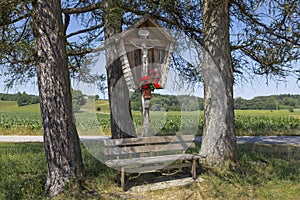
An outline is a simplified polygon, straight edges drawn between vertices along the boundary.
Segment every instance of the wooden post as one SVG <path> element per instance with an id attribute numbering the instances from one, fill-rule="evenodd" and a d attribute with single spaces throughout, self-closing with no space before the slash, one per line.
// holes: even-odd
<path id="1" fill-rule="evenodd" d="M 123 190 L 124 192 L 126 188 L 125 187 L 125 170 L 123 166 L 121 169 L 121 187 Z"/>
<path id="2" fill-rule="evenodd" d="M 142 122 L 143 124 L 142 129 L 143 127 L 142 132 L 142 137 L 150 136 L 148 135 L 149 133 L 149 117 L 150 119 L 149 112 L 150 102 L 150 98 L 145 98 L 144 94 L 143 96 L 142 94 Z"/>
<path id="3" fill-rule="evenodd" d="M 192 176 L 193 180 L 196 180 L 197 178 L 197 171 L 196 173 L 197 165 L 195 157 L 192 161 Z"/>

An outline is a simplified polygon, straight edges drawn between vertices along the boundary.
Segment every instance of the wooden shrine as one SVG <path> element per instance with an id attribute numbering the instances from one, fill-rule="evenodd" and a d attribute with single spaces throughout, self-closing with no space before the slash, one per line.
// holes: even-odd
<path id="1" fill-rule="evenodd" d="M 119 50 L 119 55 L 124 75 L 128 88 L 135 91 L 142 91 L 142 104 L 143 126 L 143 132 L 142 136 L 148 136 L 149 122 L 149 109 L 151 96 L 151 92 L 155 89 L 161 89 L 165 87 L 169 68 L 169 64 L 173 46 L 175 42 L 169 33 L 164 29 L 148 15 L 145 15 L 135 24 L 121 34 Z"/>

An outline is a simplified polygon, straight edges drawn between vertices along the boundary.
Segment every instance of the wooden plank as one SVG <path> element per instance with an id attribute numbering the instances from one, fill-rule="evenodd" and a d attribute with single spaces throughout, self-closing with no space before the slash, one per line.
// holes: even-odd
<path id="1" fill-rule="evenodd" d="M 173 162 L 177 160 L 192 160 L 194 157 L 194 155 L 190 154 L 176 154 L 172 155 L 156 156 L 150 157 L 134 158 L 128 159 L 124 159 L 118 160 L 120 159 L 113 160 L 109 160 L 105 162 L 106 165 L 110 167 L 117 167 L 128 166 L 141 165 L 145 164 L 145 165 L 149 164 L 164 163 Z"/>
<path id="2" fill-rule="evenodd" d="M 129 173 L 147 173 L 152 172 L 163 169 L 172 169 L 179 168 L 190 167 L 193 165 L 189 162 L 185 162 L 187 163 L 179 163 L 173 164 L 166 166 L 162 166 L 161 168 L 157 165 L 146 166 L 140 167 L 130 168 L 126 168 L 125 171 Z"/>
<path id="3" fill-rule="evenodd" d="M 132 145 L 149 144 L 153 143 L 155 144 L 164 143 L 168 143 L 183 142 L 194 141 L 195 137 L 194 135 L 178 135 L 174 136 L 153 136 L 147 137 L 133 138 L 113 139 L 109 139 L 103 140 L 103 145 L 106 146 L 119 146 Z"/>
<path id="4" fill-rule="evenodd" d="M 120 147 L 106 148 L 104 151 L 104 155 L 108 156 L 111 155 L 120 155 L 136 153 L 158 152 L 166 151 L 185 150 L 189 148 L 195 148 L 195 146 L 194 142 L 182 142 L 178 143 L 172 143 L 160 145 L 156 145 L 140 146 L 133 146 L 118 148 Z"/>

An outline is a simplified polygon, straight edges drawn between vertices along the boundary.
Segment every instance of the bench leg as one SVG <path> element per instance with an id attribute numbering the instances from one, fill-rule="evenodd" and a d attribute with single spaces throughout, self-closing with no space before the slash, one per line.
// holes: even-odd
<path id="1" fill-rule="evenodd" d="M 123 190 L 124 192 L 125 190 L 125 171 L 123 166 L 121 169 L 121 187 Z"/>
<path id="2" fill-rule="evenodd" d="M 192 162 L 192 177 L 195 181 L 197 178 L 196 170 L 197 166 L 196 159 L 193 159 Z"/>

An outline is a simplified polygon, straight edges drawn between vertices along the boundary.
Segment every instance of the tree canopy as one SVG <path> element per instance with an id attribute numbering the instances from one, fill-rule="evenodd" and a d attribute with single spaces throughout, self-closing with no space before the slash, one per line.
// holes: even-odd
<path id="1" fill-rule="evenodd" d="M 254 74 L 261 75 L 266 75 L 270 78 L 281 79 L 291 75 L 299 76 L 299 70 L 295 62 L 299 57 L 300 34 L 299 29 L 300 11 L 299 0 L 275 0 L 271 1 L 259 0 L 244 1 L 238 0 L 231 0 L 230 5 L 230 40 L 232 61 L 236 77 L 239 75 L 248 78 Z M 24 1 L 17 0 L 15 1 L 5 1 L 0 5 L 1 15 L 0 25 L 1 29 L 0 35 L 1 41 L 0 46 L 2 50 L 0 54 L 0 63 L 2 67 L 1 75 L 6 76 L 9 84 L 13 84 L 13 80 L 25 80 L 29 77 L 35 77 L 32 26 L 32 8 L 30 0 Z M 92 77 L 88 75 L 88 64 L 95 57 L 95 53 L 104 49 L 104 22 L 103 17 L 105 1 L 94 1 L 90 0 L 70 1 L 62 1 L 62 10 L 68 48 L 69 66 L 73 76 L 86 75 L 86 79 L 93 81 Z M 201 0 L 191 1 L 164 1 L 158 0 L 154 1 L 145 0 L 141 1 L 116 1 L 117 6 L 124 10 L 123 21 L 123 29 L 131 25 L 142 15 L 149 13 L 163 26 L 170 29 L 179 31 L 196 40 L 199 44 L 203 44 L 202 9 L 202 4 Z"/>

